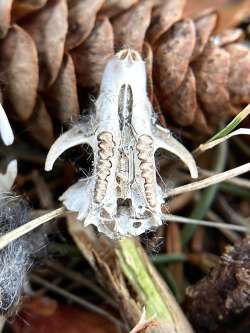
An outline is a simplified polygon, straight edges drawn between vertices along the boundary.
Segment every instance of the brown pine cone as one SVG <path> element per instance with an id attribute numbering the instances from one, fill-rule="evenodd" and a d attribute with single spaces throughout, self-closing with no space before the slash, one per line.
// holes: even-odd
<path id="1" fill-rule="evenodd" d="M 238 112 L 246 104 L 250 102 L 250 53 L 247 47 L 238 41 L 243 38 L 240 29 L 228 30 L 217 36 L 214 35 L 219 15 L 214 11 L 206 11 L 193 18 L 185 18 L 184 12 L 185 0 L 71 0 L 7 0 L 0 3 L 0 87 L 3 97 L 4 105 L 9 115 L 30 128 L 30 135 L 47 149 L 54 140 L 54 127 L 60 123 L 66 123 L 79 118 L 80 108 L 86 107 L 86 97 L 88 93 L 96 95 L 104 67 L 110 56 L 123 47 L 131 47 L 141 52 L 145 58 L 147 66 L 149 95 L 157 110 L 161 110 L 167 122 L 184 127 L 191 127 L 204 136 L 217 129 L 220 122 L 227 120 Z M 46 135 L 46 141 L 36 133 L 40 131 Z"/>

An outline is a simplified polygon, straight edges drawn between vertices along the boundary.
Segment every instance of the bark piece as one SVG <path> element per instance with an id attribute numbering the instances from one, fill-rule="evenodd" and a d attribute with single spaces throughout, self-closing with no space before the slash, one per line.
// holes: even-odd
<path id="1" fill-rule="evenodd" d="M 169 113 L 175 122 L 182 126 L 188 126 L 192 124 L 197 110 L 196 87 L 195 76 L 194 78 L 193 72 L 191 68 L 189 68 L 185 78 L 179 87 L 175 91 L 168 95 L 164 96 L 161 103 L 164 111 L 167 115 Z"/>
<path id="2" fill-rule="evenodd" d="M 197 283 L 187 289 L 186 307 L 188 315 L 197 332 L 203 332 L 244 333 L 250 331 L 250 242 L 250 238 L 248 237 L 238 242 L 233 248 L 229 247 L 221 258 L 219 263 L 207 276 Z"/>
<path id="3" fill-rule="evenodd" d="M 143 307 L 149 313 L 154 313 L 154 317 L 146 318 L 149 322 L 146 331 L 148 333 L 179 333 L 183 332 L 188 333 L 193 333 L 193 331 L 168 288 L 161 279 L 149 260 L 141 245 L 134 240 L 129 239 L 115 243 L 105 237 L 97 238 L 92 228 L 83 228 L 80 224 L 76 222 L 73 216 L 68 216 L 68 223 L 69 232 L 80 250 L 94 269 L 98 276 L 101 283 L 117 304 L 120 312 L 131 328 L 137 325 L 141 317 Z M 145 286 L 155 289 L 151 293 Z M 153 301 L 158 297 L 159 303 Z M 163 311 L 166 305 L 166 312 Z"/>
<path id="4" fill-rule="evenodd" d="M 71 121 L 76 121 L 79 117 L 79 107 L 77 91 L 75 71 L 73 62 L 71 56 L 65 53 L 64 57 L 63 62 L 56 80 L 49 89 L 46 94 L 46 103 L 56 117 L 63 123 L 67 123 Z"/>
<path id="5" fill-rule="evenodd" d="M 31 116 L 36 100 L 38 81 L 38 60 L 36 47 L 31 37 L 21 28 L 15 25 L 9 31 L 5 39 L 0 42 L 0 74 L 4 85 L 3 89 L 4 97 L 10 108 L 10 109 L 14 111 L 20 120 L 25 121 Z"/>
<path id="6" fill-rule="evenodd" d="M 11 15 L 11 11 L 13 0 L 2 0 L 4 1 L 0 1 L 0 39 L 5 37 L 7 33 L 10 26 Z"/>
<path id="7" fill-rule="evenodd" d="M 38 97 L 34 112 L 32 116 L 27 125 L 27 131 L 31 137 L 37 141 L 41 146 L 47 149 L 49 149 L 54 141 L 55 140 L 52 120 L 44 104 L 43 100 L 39 97 Z"/>
<path id="8" fill-rule="evenodd" d="M 83 87 L 98 87 L 101 81 L 102 76 L 104 68 L 108 60 L 114 53 L 113 30 L 108 18 L 103 17 L 98 19 L 95 26 L 91 34 L 85 41 L 85 42 L 71 52 L 72 57 L 75 67 L 77 79 L 78 84 Z"/>
<path id="9" fill-rule="evenodd" d="M 14 21 L 18 20 L 31 13 L 38 10 L 44 6 L 45 6 L 48 0 L 15 0 L 13 4 L 12 13 L 12 20 Z"/>
<path id="10" fill-rule="evenodd" d="M 186 0 L 169 0 L 167 1 L 161 1 L 158 5 L 153 8 L 152 16 L 150 26 L 147 32 L 147 39 L 152 45 L 156 42 L 162 34 L 169 30 L 172 25 L 182 18 L 183 10 L 186 4 Z"/>
<path id="11" fill-rule="evenodd" d="M 155 68 L 154 70 L 155 74 L 155 80 L 160 89 L 161 92 L 164 96 L 169 94 L 176 90 L 181 84 L 185 77 L 188 69 L 189 63 L 195 44 L 195 30 L 194 23 L 190 19 L 186 19 L 177 23 L 165 34 L 161 38 L 155 52 L 155 58 L 154 62 Z"/>
<path id="12" fill-rule="evenodd" d="M 31 16 L 22 24 L 35 41 L 38 50 L 39 66 L 39 88 L 42 92 L 49 87 L 55 80 L 58 74 L 62 61 L 64 50 L 64 45 L 68 26 L 67 21 L 67 6 L 65 0 L 51 0 L 40 10 Z"/>
<path id="13" fill-rule="evenodd" d="M 66 50 L 70 50 L 78 46 L 89 36 L 91 32 L 94 27 L 97 13 L 103 5 L 104 0 L 84 0 L 86 1 L 78 0 L 69 0 L 69 27 L 65 46 Z"/>
<path id="14" fill-rule="evenodd" d="M 215 115 L 217 118 L 217 124 L 220 119 L 224 119 L 226 114 L 231 111 L 231 106 L 229 94 L 227 89 L 229 69 L 230 65 L 230 57 L 228 53 L 224 50 L 220 48 L 209 45 L 201 56 L 193 65 L 193 69 L 196 79 L 197 87 L 197 91 L 198 97 L 201 103 L 202 108 L 204 112 L 211 116 Z"/>
<path id="15" fill-rule="evenodd" d="M 234 104 L 241 104 L 250 102 L 250 53 L 249 49 L 245 46 L 240 44 L 234 44 L 226 47 L 227 52 L 230 54 L 231 60 L 231 64 L 229 73 L 228 86 L 231 96 L 232 100 Z"/>
<path id="16" fill-rule="evenodd" d="M 196 40 L 195 45 L 192 56 L 192 61 L 196 59 L 204 50 L 208 42 L 210 37 L 214 31 L 216 27 L 218 19 L 218 14 L 214 11 L 205 11 L 205 12 L 194 20 L 196 31 Z"/>
<path id="17" fill-rule="evenodd" d="M 115 50 L 118 51 L 122 48 L 132 48 L 140 52 L 142 51 L 143 44 L 145 36 L 146 31 L 150 23 L 151 13 L 152 8 L 153 4 L 151 0 L 143 0 L 126 11 L 114 19 L 112 23 L 113 24 L 115 43 Z"/>

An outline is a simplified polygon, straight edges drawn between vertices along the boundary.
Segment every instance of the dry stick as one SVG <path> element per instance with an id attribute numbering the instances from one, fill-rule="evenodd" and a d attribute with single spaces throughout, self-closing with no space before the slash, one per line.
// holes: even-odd
<path id="1" fill-rule="evenodd" d="M 250 170 L 250 163 L 246 163 L 246 164 L 240 166 L 224 172 L 215 175 L 199 181 L 189 184 L 184 185 L 170 190 L 166 193 L 167 198 L 168 197 L 173 196 L 186 192 L 192 191 L 199 190 L 212 185 L 215 184 L 219 183 L 247 172 Z"/>
<path id="2" fill-rule="evenodd" d="M 114 317 L 106 311 L 87 301 L 83 299 L 78 296 L 71 293 L 66 290 L 63 289 L 36 275 L 32 274 L 31 273 L 30 277 L 33 282 L 38 284 L 53 292 L 54 292 L 62 296 L 67 299 L 69 299 L 74 302 L 93 312 L 98 314 L 106 318 L 113 323 L 118 326 L 125 329 L 125 325 L 119 320 Z"/>
<path id="3" fill-rule="evenodd" d="M 210 227 L 215 228 L 221 228 L 238 231 L 239 232 L 250 232 L 250 228 L 245 227 L 247 226 L 242 226 L 231 224 L 224 223 L 218 222 L 214 222 L 203 220 L 193 219 L 180 216 L 176 215 L 169 214 L 162 214 L 162 218 L 166 220 L 166 221 L 170 221 L 178 223 L 187 224 L 192 224 Z"/>
<path id="4" fill-rule="evenodd" d="M 0 237 L 0 250 L 4 248 L 6 246 L 12 241 L 13 241 L 29 232 L 43 224 L 53 219 L 62 215 L 67 211 L 64 207 L 59 207 L 61 208 L 56 209 L 29 222 L 19 227 Z"/>

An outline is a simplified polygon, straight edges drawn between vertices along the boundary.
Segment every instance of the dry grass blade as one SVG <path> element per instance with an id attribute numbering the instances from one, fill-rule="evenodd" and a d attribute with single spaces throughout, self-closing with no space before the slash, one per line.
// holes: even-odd
<path id="1" fill-rule="evenodd" d="M 34 229 L 51 220 L 64 214 L 65 213 L 65 209 L 64 207 L 60 207 L 60 208 L 54 210 L 35 219 L 19 227 L 4 235 L 0 237 L 0 250 L 1 250 L 11 242 L 26 234 Z"/>
<path id="2" fill-rule="evenodd" d="M 203 144 L 202 144 L 193 152 L 196 154 L 198 154 L 210 149 L 223 142 L 234 136 L 239 135 L 250 135 L 250 129 L 246 128 L 241 128 L 237 130 L 236 130 L 225 136 L 212 141 L 208 141 L 207 143 Z"/>
<path id="3" fill-rule="evenodd" d="M 248 135 L 250 134 L 250 130 L 246 128 L 241 128 L 233 132 L 232 132 L 250 113 L 250 104 L 249 104 L 226 126 L 220 131 L 212 137 L 205 143 L 200 145 L 199 147 L 195 149 L 193 153 L 196 155 L 198 155 L 203 152 L 214 147 L 215 146 L 225 141 L 231 137 L 233 136 L 245 134 Z"/>
<path id="4" fill-rule="evenodd" d="M 242 226 L 218 222 L 214 222 L 203 220 L 194 219 L 181 216 L 174 215 L 170 214 L 162 214 L 162 217 L 167 221 L 176 222 L 174 223 L 190 224 L 194 224 L 196 225 L 210 227 L 215 228 L 232 230 L 246 233 L 250 232 L 250 228 L 245 227 L 247 226 Z"/>
<path id="5" fill-rule="evenodd" d="M 250 189 L 250 181 L 244 178 L 236 177 L 231 179 L 230 179 L 225 182 L 229 183 L 234 184 L 234 185 L 245 188 Z M 206 176 L 206 177 L 210 176 L 215 175 L 215 173 L 211 171 L 207 170 L 199 169 L 200 176 L 201 175 Z"/>
<path id="6" fill-rule="evenodd" d="M 205 188 L 214 184 L 216 184 L 222 182 L 239 175 L 247 172 L 250 171 L 250 163 L 246 163 L 246 164 L 240 166 L 221 173 L 214 175 L 203 180 L 181 186 L 170 190 L 166 193 L 167 197 L 173 196 L 186 192 L 198 190 Z"/>

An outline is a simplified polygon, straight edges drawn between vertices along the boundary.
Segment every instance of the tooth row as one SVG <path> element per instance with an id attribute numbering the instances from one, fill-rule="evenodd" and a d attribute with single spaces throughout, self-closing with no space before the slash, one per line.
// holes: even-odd
<path id="1" fill-rule="evenodd" d="M 97 177 L 95 189 L 95 202 L 97 203 L 101 203 L 105 196 L 107 188 L 108 183 L 107 178 L 110 174 L 110 172 L 112 165 L 111 159 L 113 156 L 114 143 L 112 134 L 108 132 L 102 132 L 98 137 L 98 158 L 96 166 L 96 175 Z"/>
<path id="2" fill-rule="evenodd" d="M 138 142 L 136 147 L 138 152 L 138 157 L 141 161 L 140 166 L 141 174 L 145 182 L 144 181 L 144 186 L 146 198 L 148 203 L 151 208 L 155 208 L 156 206 L 155 178 L 155 174 L 153 162 L 154 155 L 153 146 L 153 141 L 151 137 L 147 135 L 143 135 L 139 137 Z"/>

